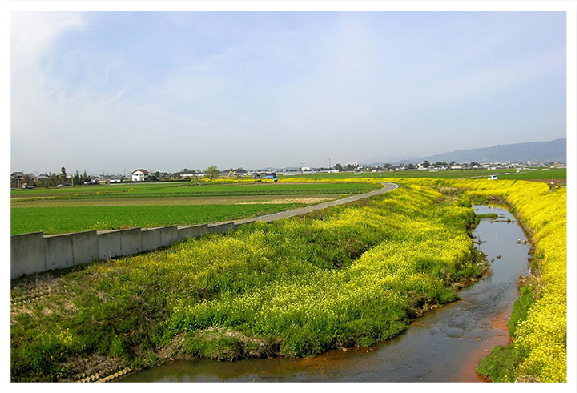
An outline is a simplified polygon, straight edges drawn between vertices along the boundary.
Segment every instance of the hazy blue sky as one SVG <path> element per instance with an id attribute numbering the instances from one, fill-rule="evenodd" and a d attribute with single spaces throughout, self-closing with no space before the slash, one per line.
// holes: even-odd
<path id="1" fill-rule="evenodd" d="M 34 172 L 86 170 L 90 173 L 131 171 L 138 168 L 173 172 L 183 168 L 202 169 L 215 164 L 221 169 L 298 166 L 326 166 L 330 163 L 389 161 L 412 156 L 424 156 L 456 150 L 522 142 L 547 141 L 566 136 L 566 12 L 11 12 L 10 24 L 10 171 Z"/>

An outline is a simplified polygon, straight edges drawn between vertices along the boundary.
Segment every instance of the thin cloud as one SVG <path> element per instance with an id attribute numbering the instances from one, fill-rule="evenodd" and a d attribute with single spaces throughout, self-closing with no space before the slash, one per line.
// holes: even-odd
<path id="1" fill-rule="evenodd" d="M 462 149 L 481 127 L 499 132 L 486 133 L 487 143 L 499 144 L 504 139 L 532 138 L 538 130 L 526 124 L 548 124 L 555 137 L 563 137 L 564 95 L 564 27 L 546 23 L 549 18 L 562 22 L 561 13 L 349 13 L 62 13 L 13 13 L 11 21 L 11 164 L 18 170 L 45 171 L 62 167 L 114 171 L 133 166 L 168 170 L 215 165 L 229 167 L 287 166 L 304 162 L 312 166 L 333 162 L 362 161 L 368 157 L 436 154 L 439 150 Z M 492 98 L 507 95 L 511 102 L 523 100 L 525 107 L 505 112 Z M 69 147 L 54 157 L 64 144 Z"/>

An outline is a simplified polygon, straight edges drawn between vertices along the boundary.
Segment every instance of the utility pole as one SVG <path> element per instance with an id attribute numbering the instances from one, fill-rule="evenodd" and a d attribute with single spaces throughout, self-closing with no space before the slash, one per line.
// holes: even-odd
<path id="1" fill-rule="evenodd" d="M 331 168 L 331 160 L 329 157 L 329 171 Z"/>

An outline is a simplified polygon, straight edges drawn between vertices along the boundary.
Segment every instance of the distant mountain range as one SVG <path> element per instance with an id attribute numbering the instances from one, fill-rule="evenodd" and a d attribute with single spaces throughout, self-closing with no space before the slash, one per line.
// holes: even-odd
<path id="1" fill-rule="evenodd" d="M 414 159 L 408 159 L 399 161 L 400 164 L 417 163 L 427 160 L 431 163 L 440 162 L 453 162 L 464 163 L 477 162 L 481 163 L 498 162 L 536 162 L 540 163 L 553 162 L 561 162 L 566 163 L 566 138 L 562 138 L 547 142 L 530 142 L 505 145 L 499 145 L 491 147 L 465 150 L 460 150 Z"/>

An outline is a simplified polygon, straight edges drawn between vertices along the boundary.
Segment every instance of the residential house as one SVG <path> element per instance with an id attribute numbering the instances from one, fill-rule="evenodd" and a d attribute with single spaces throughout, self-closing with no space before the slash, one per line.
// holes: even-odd
<path id="1" fill-rule="evenodd" d="M 124 181 L 124 177 L 122 176 L 111 176 L 109 179 L 109 183 L 122 183 Z"/>
<path id="2" fill-rule="evenodd" d="M 34 182 L 39 183 L 46 181 L 49 177 L 48 174 L 40 174 L 34 177 Z"/>
<path id="3" fill-rule="evenodd" d="M 148 171 L 144 169 L 137 169 L 131 173 L 132 177 L 132 181 L 136 182 L 148 180 L 150 175 Z"/>

